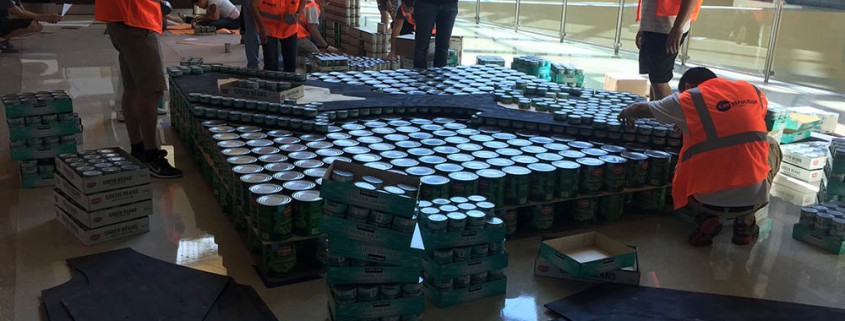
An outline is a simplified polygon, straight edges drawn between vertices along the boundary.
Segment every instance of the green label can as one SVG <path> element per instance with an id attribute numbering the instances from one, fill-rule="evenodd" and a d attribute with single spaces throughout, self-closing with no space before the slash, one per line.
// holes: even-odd
<path id="1" fill-rule="evenodd" d="M 625 169 L 626 159 L 618 156 L 610 155 L 598 157 L 601 161 L 605 162 L 604 178 L 604 182 L 603 186 L 605 191 L 614 192 L 620 192 L 624 189 L 626 176 Z"/>
<path id="2" fill-rule="evenodd" d="M 577 162 L 565 160 L 557 161 L 551 164 L 557 168 L 557 170 L 555 174 L 556 182 L 555 190 L 557 191 L 557 197 L 562 198 L 572 198 L 576 196 L 578 191 L 578 185 L 580 166 Z"/>
<path id="3" fill-rule="evenodd" d="M 295 243 L 285 243 L 283 244 L 274 244 L 265 248 L 263 255 L 265 265 L 266 265 L 265 269 L 268 275 L 273 276 L 279 276 L 289 274 L 296 268 L 297 262 L 297 252 Z"/>
<path id="4" fill-rule="evenodd" d="M 505 189 L 504 188 L 505 172 L 495 169 L 483 169 L 476 172 L 479 177 L 478 184 L 478 194 L 485 197 L 490 202 L 494 204 L 503 204 L 504 194 Z"/>
<path id="5" fill-rule="evenodd" d="M 648 177 L 648 166 L 649 168 L 648 158 L 645 154 L 636 152 L 625 152 L 620 155 L 626 159 L 625 168 L 625 186 L 635 188 L 644 186 Z"/>
<path id="6" fill-rule="evenodd" d="M 604 162 L 598 159 L 592 158 L 581 158 L 576 161 L 581 165 L 580 186 L 580 191 L 585 194 L 598 194 L 602 191 L 604 176 Z"/>
<path id="7" fill-rule="evenodd" d="M 449 198 L 450 183 L 450 179 L 439 175 L 430 175 L 428 176 L 424 176 L 420 178 L 421 185 L 420 188 L 420 200 L 431 200 L 441 198 Z"/>
<path id="8" fill-rule="evenodd" d="M 528 203 L 529 195 L 530 175 L 531 171 L 527 168 L 519 166 L 510 166 L 502 169 L 507 175 L 505 178 L 505 204 L 510 205 L 523 205 Z"/>
<path id="9" fill-rule="evenodd" d="M 479 176 L 471 172 L 460 171 L 462 172 L 455 172 L 448 175 L 451 181 L 450 188 L 450 196 L 468 196 L 477 194 Z"/>
<path id="10" fill-rule="evenodd" d="M 665 206 L 666 202 L 666 194 L 669 188 L 661 188 L 641 192 L 637 193 L 636 200 L 639 206 L 642 210 L 651 211 L 659 211 Z"/>
<path id="11" fill-rule="evenodd" d="M 598 209 L 598 215 L 601 219 L 609 221 L 614 221 L 620 219 L 624 208 L 625 196 L 622 194 L 616 194 L 603 197 L 599 200 Z"/>
<path id="12" fill-rule="evenodd" d="M 644 153 L 649 157 L 648 172 L 647 180 L 646 184 L 656 186 L 662 186 L 668 184 L 670 177 L 671 168 L 670 167 L 671 155 L 665 152 L 653 150 L 649 150 Z"/>
<path id="13" fill-rule="evenodd" d="M 496 211 L 496 216 L 502 220 L 503 220 L 506 228 L 506 234 L 509 235 L 516 233 L 518 225 L 518 213 L 517 209 L 505 209 Z"/>
<path id="14" fill-rule="evenodd" d="M 262 196 L 257 199 L 258 223 L 258 229 L 261 240 L 274 242 L 284 240 L 292 237 L 293 233 L 291 204 L 291 198 L 285 195 L 274 194 Z"/>
<path id="15" fill-rule="evenodd" d="M 248 188 L 250 203 L 249 211 L 250 225 L 253 228 L 258 228 L 259 222 L 259 205 L 257 201 L 261 196 L 273 194 L 281 193 L 283 187 L 275 184 L 258 184 L 252 186 Z"/>
<path id="16" fill-rule="evenodd" d="M 294 232 L 299 235 L 308 236 L 320 234 L 319 225 L 323 210 L 323 200 L 320 196 L 318 191 L 313 190 L 296 192 L 292 196 L 295 201 L 293 213 L 292 212 Z"/>
<path id="17" fill-rule="evenodd" d="M 594 198 L 585 198 L 574 201 L 573 211 L 572 216 L 573 220 L 584 223 L 591 223 L 597 221 L 596 210 L 596 202 Z"/>
<path id="18" fill-rule="evenodd" d="M 534 163 L 527 166 L 531 171 L 530 178 L 530 200 L 537 202 L 548 202 L 554 199 L 555 195 L 555 183 L 554 174 L 556 170 L 554 166 L 542 163 Z"/>
<path id="19" fill-rule="evenodd" d="M 554 222 L 554 206 L 551 204 L 544 204 L 540 205 L 536 205 L 531 208 L 530 223 L 530 228 L 535 231 L 544 231 L 549 229 L 553 226 Z"/>

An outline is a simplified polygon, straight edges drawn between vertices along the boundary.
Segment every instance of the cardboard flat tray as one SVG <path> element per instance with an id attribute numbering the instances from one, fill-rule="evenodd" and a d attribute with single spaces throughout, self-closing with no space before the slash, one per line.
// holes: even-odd
<path id="1" fill-rule="evenodd" d="M 576 277 L 585 277 L 633 266 L 635 265 L 636 251 L 603 235 L 596 232 L 585 232 L 543 241 L 540 248 L 540 257 L 546 260 L 553 266 L 560 268 Z"/>

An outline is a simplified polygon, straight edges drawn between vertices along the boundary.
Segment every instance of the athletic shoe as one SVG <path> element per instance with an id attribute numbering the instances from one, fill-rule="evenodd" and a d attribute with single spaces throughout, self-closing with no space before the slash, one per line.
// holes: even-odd
<path id="1" fill-rule="evenodd" d="M 146 154 L 144 162 L 149 168 L 151 176 L 158 178 L 169 179 L 182 177 L 184 173 L 180 170 L 175 168 L 169 163 L 167 159 L 159 154 L 152 154 L 154 155 Z"/>
<path id="2" fill-rule="evenodd" d="M 759 227 L 755 222 L 750 225 L 744 223 L 734 222 L 734 231 L 732 239 L 732 243 L 739 245 L 746 245 L 751 244 L 753 240 L 759 236 Z"/>
<path id="3" fill-rule="evenodd" d="M 131 149 L 130 155 L 134 157 L 139 160 L 141 160 L 145 159 L 145 152 L 142 150 Z M 167 150 L 158 149 L 157 152 L 158 157 L 165 158 L 168 154 Z"/>
<path id="4" fill-rule="evenodd" d="M 8 41 L 10 40 L 5 40 L 7 41 L 0 42 L 0 52 L 5 53 L 18 53 L 21 51 L 17 49 Z"/>
<path id="5" fill-rule="evenodd" d="M 165 115 L 167 114 L 167 110 L 163 107 L 157 107 L 157 115 Z"/>
<path id="6" fill-rule="evenodd" d="M 702 214 L 700 214 L 695 218 L 698 225 L 697 229 L 689 237 L 689 243 L 694 246 L 707 246 L 712 245 L 712 239 L 722 231 L 722 224 L 718 216 Z"/>

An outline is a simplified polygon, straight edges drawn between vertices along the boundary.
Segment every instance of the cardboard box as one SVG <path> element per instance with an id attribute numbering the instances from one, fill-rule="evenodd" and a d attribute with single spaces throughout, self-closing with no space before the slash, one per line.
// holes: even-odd
<path id="1" fill-rule="evenodd" d="M 63 225 L 85 245 L 91 245 L 148 232 L 150 228 L 148 215 L 146 216 L 123 222 L 97 228 L 87 228 L 60 209 L 56 208 L 57 219 Z"/>
<path id="2" fill-rule="evenodd" d="M 808 170 L 823 169 L 827 164 L 827 160 L 830 155 L 829 150 L 830 142 L 809 142 L 807 143 L 802 143 L 786 145 L 781 146 L 783 157 L 783 161 Z"/>
<path id="3" fill-rule="evenodd" d="M 54 186 L 55 182 L 54 176 L 45 177 L 40 175 L 22 175 L 21 178 L 23 188 L 36 188 L 43 187 Z"/>
<path id="4" fill-rule="evenodd" d="M 377 319 L 383 317 L 387 317 L 407 315 L 416 315 L 424 313 L 425 307 L 425 296 L 412 297 L 389 300 L 379 300 L 375 301 L 346 304 L 338 304 L 333 298 L 329 289 L 329 309 L 331 318 L 336 321 L 357 321 L 371 319 Z"/>
<path id="5" fill-rule="evenodd" d="M 28 116 L 69 113 L 73 112 L 72 100 L 68 99 L 63 100 L 55 100 L 47 102 L 24 103 L 16 104 L 4 104 L 4 106 L 7 118 L 18 118 Z"/>
<path id="6" fill-rule="evenodd" d="M 83 193 L 88 194 L 146 184 L 150 184 L 150 177 L 149 168 L 143 163 L 121 149 L 114 148 L 115 152 L 121 155 L 128 160 L 139 166 L 139 170 L 123 172 L 105 175 L 90 177 L 84 177 L 71 167 L 65 162 L 58 158 L 55 159 L 55 163 L 56 171 L 60 174 L 77 189 Z"/>
<path id="7" fill-rule="evenodd" d="M 839 114 L 807 106 L 802 106 L 800 107 L 792 107 L 787 109 L 793 114 L 811 116 L 815 117 L 819 119 L 818 124 L 816 124 L 817 131 L 821 133 L 834 133 L 838 122 Z"/>
<path id="8" fill-rule="evenodd" d="M 381 178 L 385 185 L 393 185 L 402 184 L 415 187 L 419 190 L 420 183 L 418 178 L 413 176 L 397 174 L 376 169 L 353 163 L 343 162 L 334 162 L 326 172 L 321 189 L 321 197 L 325 199 L 395 215 L 412 218 L 416 208 L 416 197 L 412 198 L 374 191 L 364 190 L 357 187 L 352 183 L 347 183 L 331 180 L 331 174 L 336 169 L 353 173 L 356 179 L 366 176 L 373 176 Z"/>
<path id="9" fill-rule="evenodd" d="M 89 194 L 85 194 L 81 191 L 73 186 L 70 182 L 61 175 L 56 175 L 56 187 L 70 200 L 79 205 L 83 209 L 87 211 L 95 211 L 146 200 L 152 198 L 152 185 L 146 184 Z"/>
<path id="10" fill-rule="evenodd" d="M 782 161 L 780 169 L 779 174 L 783 174 L 806 182 L 816 182 L 822 180 L 824 175 L 824 171 L 822 169 L 810 170 L 805 169 L 795 165 L 790 164 Z"/>
<path id="11" fill-rule="evenodd" d="M 534 275 L 537 276 L 595 283 L 614 283 L 634 285 L 639 285 L 641 272 L 640 274 L 638 264 L 635 260 L 635 266 L 607 272 L 591 276 L 581 278 L 575 277 L 563 270 L 548 263 L 545 259 L 538 257 L 535 261 Z"/>
<path id="12" fill-rule="evenodd" d="M 806 182 L 786 175 L 779 172 L 773 179 L 773 184 L 779 184 L 787 187 L 799 193 L 804 194 L 809 194 L 818 193 L 822 184 L 824 180 L 820 180 L 813 182 Z"/>
<path id="13" fill-rule="evenodd" d="M 638 74 L 616 72 L 614 73 L 605 73 L 604 89 L 609 91 L 626 92 L 636 94 L 642 96 L 649 96 L 650 86 L 648 79 Z"/>
<path id="14" fill-rule="evenodd" d="M 845 254 L 845 241 L 833 238 L 828 235 L 826 231 L 819 231 L 805 227 L 796 223 L 793 228 L 792 237 L 795 239 L 822 249 L 830 253 L 838 255 Z"/>
<path id="15" fill-rule="evenodd" d="M 421 263 L 423 255 L 423 249 L 421 240 L 411 243 L 408 248 L 403 250 L 387 248 L 381 246 L 332 236 L 329 243 L 329 253 L 333 256 L 338 256 L 367 261 L 392 265 L 411 267 L 421 267 Z M 414 238 L 419 238 L 418 233 Z"/>
<path id="16" fill-rule="evenodd" d="M 51 124 L 44 124 L 36 126 L 9 126 L 9 138 L 13 140 L 38 137 L 61 136 L 75 134 L 81 132 L 81 123 L 79 119 L 71 121 L 58 122 Z"/>
<path id="17" fill-rule="evenodd" d="M 453 278 L 459 276 L 475 274 L 487 271 L 504 269 L 508 267 L 509 253 L 503 253 L 498 255 L 488 256 L 483 258 L 471 259 L 465 261 L 446 264 L 438 264 L 430 256 L 424 256 L 422 263 L 423 269 L 429 274 L 435 278 L 440 279 L 444 279 Z"/>
<path id="18" fill-rule="evenodd" d="M 337 217 L 323 215 L 319 224 L 319 229 L 324 233 L 333 237 L 339 237 L 355 241 L 368 243 L 388 248 L 396 249 L 400 250 L 407 249 L 411 243 L 413 237 L 413 233 L 404 233 L 395 231 L 389 228 L 382 228 L 363 223 L 359 223 L 341 218 Z"/>
<path id="19" fill-rule="evenodd" d="M 595 232 L 586 232 L 549 240 L 543 241 L 540 250 L 540 256 L 552 265 L 562 269 L 576 277 L 586 277 L 634 266 L 636 258 L 636 251 L 602 234 Z"/>
<path id="20" fill-rule="evenodd" d="M 471 230 L 455 232 L 450 232 L 432 233 L 426 228 L 420 225 L 420 229 L 427 253 L 439 249 L 459 247 L 487 243 L 502 242 L 505 238 L 506 228 L 503 226 L 499 228 L 487 228 L 480 230 Z"/>
<path id="21" fill-rule="evenodd" d="M 426 294 L 433 304 L 439 308 L 449 307 L 454 305 L 472 301 L 486 297 L 505 294 L 507 285 L 507 277 L 502 279 L 477 285 L 471 285 L 465 288 L 442 291 L 437 289 L 429 283 L 425 283 L 425 290 Z"/>
<path id="22" fill-rule="evenodd" d="M 773 197 L 778 197 L 790 203 L 794 204 L 798 206 L 806 206 L 814 204 L 818 202 L 817 193 L 804 193 L 797 191 L 792 188 L 788 186 L 776 183 L 773 183 L 770 193 Z"/>
<path id="23" fill-rule="evenodd" d="M 23 160 L 43 158 L 50 158 L 60 154 L 69 153 L 77 153 L 80 146 L 75 143 L 66 143 L 68 144 L 63 144 L 48 146 L 14 148 L 10 150 L 11 159 L 16 161 Z"/>
<path id="24" fill-rule="evenodd" d="M 329 284 L 337 285 L 338 284 L 371 284 L 394 283 L 413 283 L 418 282 L 422 269 L 418 266 L 414 267 L 398 266 L 369 266 L 357 267 L 353 266 L 333 267 L 326 267 L 326 279 Z"/>
<path id="25" fill-rule="evenodd" d="M 782 135 L 780 139 L 780 143 L 784 144 L 788 144 L 808 139 L 812 136 L 812 129 L 794 130 L 784 129 Z"/>
<path id="26" fill-rule="evenodd" d="M 152 199 L 91 212 L 86 211 L 65 196 L 58 190 L 54 190 L 53 196 L 56 206 L 72 217 L 83 226 L 90 228 L 96 228 L 151 215 L 153 214 L 153 204 Z"/>
<path id="27" fill-rule="evenodd" d="M 298 99 L 304 97 L 304 86 L 295 84 L 292 88 L 282 91 L 271 91 L 259 89 L 251 89 L 235 87 L 238 79 L 218 79 L 218 85 L 220 94 L 223 96 L 247 99 L 251 100 L 266 101 L 274 103 L 282 103 L 286 99 Z"/>

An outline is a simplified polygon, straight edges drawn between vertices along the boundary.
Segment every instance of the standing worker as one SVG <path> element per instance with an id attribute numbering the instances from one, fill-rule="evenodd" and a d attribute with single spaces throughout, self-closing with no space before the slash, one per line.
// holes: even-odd
<path id="1" fill-rule="evenodd" d="M 252 4 L 253 12 L 258 13 L 259 19 L 255 19 L 260 41 L 263 47 L 264 59 L 264 70 L 280 71 L 278 58 L 281 51 L 284 72 L 296 72 L 297 44 L 297 33 L 299 14 L 302 10 L 303 3 L 298 0 L 254 0 Z"/>
<path id="2" fill-rule="evenodd" d="M 147 165 L 152 176 L 160 178 L 176 178 L 182 176 L 182 172 L 170 165 L 166 157 L 166 152 L 160 149 L 157 139 L 157 102 L 163 96 L 166 86 L 157 34 L 161 34 L 163 17 L 160 1 L 154 0 L 97 0 L 95 4 L 95 19 L 107 23 L 106 27 L 112 43 L 119 54 L 119 62 L 122 82 L 124 89 L 121 102 L 131 146 L 131 154 Z"/>
<path id="3" fill-rule="evenodd" d="M 414 68 L 419 69 L 423 69 L 427 68 L 427 56 L 433 29 L 435 25 L 438 29 L 435 39 L 435 51 L 433 67 L 443 67 L 447 65 L 448 53 L 451 36 L 458 10 L 458 0 L 416 0 L 414 5 L 408 7 L 414 7 L 413 14 L 416 20 L 415 46 L 414 57 Z"/>
<path id="4" fill-rule="evenodd" d="M 387 56 L 391 59 L 396 58 L 396 39 L 397 37 L 414 33 L 416 29 L 416 24 L 413 17 L 413 3 L 409 4 L 407 0 L 406 2 L 401 2 L 399 7 L 394 17 L 393 24 L 391 28 L 391 39 L 390 37 L 391 50 Z M 436 35 L 436 25 L 432 30 L 431 34 Z"/>
<path id="5" fill-rule="evenodd" d="M 304 0 L 305 4 L 303 13 L 299 19 L 299 23 L 297 27 L 298 47 L 298 54 L 304 57 L 322 52 L 335 53 L 341 52 L 336 48 L 329 45 L 320 32 L 318 27 L 320 22 L 321 8 L 327 6 L 330 0 Z"/>
<path id="6" fill-rule="evenodd" d="M 778 143 L 768 136 L 765 118 L 767 111 L 767 101 L 765 95 L 754 86 L 744 81 L 732 81 L 719 78 L 711 71 L 705 68 L 692 68 L 683 75 L 678 88 L 681 93 L 671 95 L 661 100 L 634 104 L 620 112 L 618 119 L 631 127 L 637 118 L 655 118 L 661 122 L 675 124 L 683 133 L 683 145 L 672 186 L 672 196 L 676 210 L 688 205 L 696 214 L 697 229 L 688 239 L 693 246 L 706 246 L 712 244 L 712 238 L 723 229 L 720 217 L 735 218 L 732 242 L 738 245 L 750 244 L 759 233 L 754 214 L 768 204 L 772 180 L 779 170 L 782 156 Z"/>
<path id="7" fill-rule="evenodd" d="M 673 77 L 674 64 L 680 48 L 690 29 L 691 21 L 695 21 L 699 13 L 703 0 L 640 0 L 637 13 L 637 19 L 640 23 L 640 29 L 636 36 L 636 44 L 639 50 L 639 68 L 640 74 L 647 74 L 652 85 L 651 100 L 656 101 L 673 94 L 669 83 Z"/>
<path id="8" fill-rule="evenodd" d="M 254 69 L 258 69 L 259 59 L 259 47 L 260 43 L 255 20 L 256 15 L 253 11 L 251 2 L 257 0 L 242 0 L 241 17 L 241 32 L 242 36 L 241 41 L 245 46 L 245 52 L 247 63 L 247 68 Z"/>

